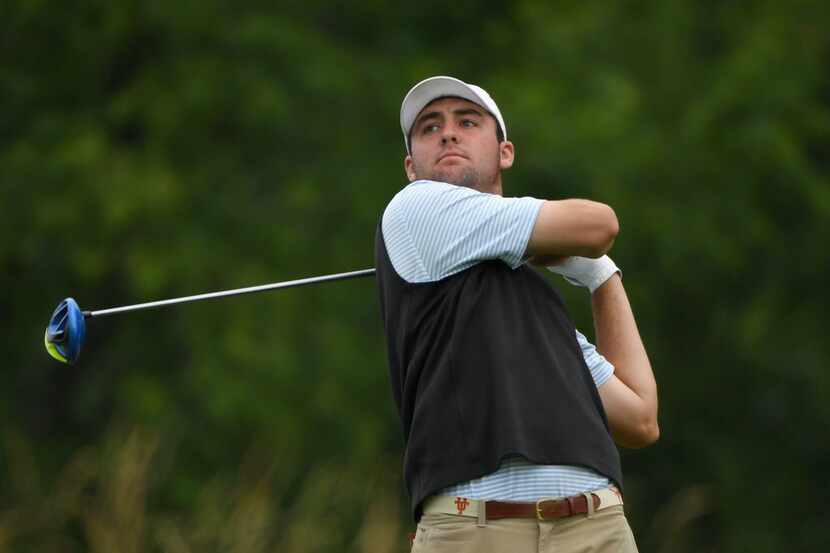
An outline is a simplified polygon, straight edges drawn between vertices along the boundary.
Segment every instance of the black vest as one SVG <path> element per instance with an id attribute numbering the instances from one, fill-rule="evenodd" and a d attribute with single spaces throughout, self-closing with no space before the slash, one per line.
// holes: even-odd
<path id="1" fill-rule="evenodd" d="M 619 455 L 610 435 L 601 401 L 575 336 L 575 328 L 558 293 L 534 270 L 524 265 L 514 270 L 500 260 L 486 261 L 436 282 L 411 285 L 399 276 L 390 262 L 379 224 L 376 236 L 376 269 L 381 308 L 387 342 L 392 391 L 399 410 L 405 441 L 404 476 L 415 520 L 420 518 L 422 500 L 444 487 L 497 471 L 503 458 L 517 453 L 536 464 L 567 464 L 592 468 L 621 486 L 622 480 Z"/>

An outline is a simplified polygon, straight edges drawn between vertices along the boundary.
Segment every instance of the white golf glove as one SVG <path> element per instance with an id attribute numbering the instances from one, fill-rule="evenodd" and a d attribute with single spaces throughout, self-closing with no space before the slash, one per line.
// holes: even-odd
<path id="1" fill-rule="evenodd" d="M 547 267 L 550 271 L 561 275 L 571 284 L 588 288 L 591 294 L 617 272 L 621 275 L 621 271 L 609 256 L 605 255 L 597 259 L 574 256 L 569 257 L 562 263 Z"/>

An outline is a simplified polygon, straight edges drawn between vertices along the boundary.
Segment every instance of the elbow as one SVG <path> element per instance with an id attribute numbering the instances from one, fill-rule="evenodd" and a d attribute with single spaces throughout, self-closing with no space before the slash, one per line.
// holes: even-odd
<path id="1" fill-rule="evenodd" d="M 660 436 L 660 430 L 657 421 L 652 422 L 642 429 L 642 436 L 641 447 L 646 447 L 652 445 L 658 441 Z"/>
<path id="2" fill-rule="evenodd" d="M 658 441 L 660 436 L 660 431 L 659 426 L 656 420 L 642 423 L 635 433 L 631 436 L 625 446 L 632 449 L 640 449 L 652 445 Z"/>
<path id="3" fill-rule="evenodd" d="M 597 258 L 601 257 L 610 251 L 619 232 L 619 222 L 614 210 L 610 206 L 603 204 L 598 204 L 597 224 L 595 230 L 588 246 L 589 250 L 586 257 Z"/>

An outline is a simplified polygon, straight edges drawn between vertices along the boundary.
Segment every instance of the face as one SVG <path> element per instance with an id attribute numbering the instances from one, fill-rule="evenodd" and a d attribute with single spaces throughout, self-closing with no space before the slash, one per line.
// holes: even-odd
<path id="1" fill-rule="evenodd" d="M 483 192 L 502 194 L 501 171 L 511 167 L 514 159 L 514 145 L 508 141 L 498 142 L 496 134 L 497 123 L 493 117 L 478 104 L 459 98 L 441 98 L 430 103 L 420 112 L 413 125 L 411 135 L 411 154 L 405 157 L 405 169 L 409 180 L 428 179 L 473 188 Z"/>

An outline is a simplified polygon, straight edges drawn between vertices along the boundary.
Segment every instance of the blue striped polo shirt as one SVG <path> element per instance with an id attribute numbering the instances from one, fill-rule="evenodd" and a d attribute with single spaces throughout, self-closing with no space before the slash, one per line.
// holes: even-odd
<path id="1" fill-rule="evenodd" d="M 508 198 L 442 182 L 420 180 L 411 183 L 395 195 L 384 212 L 382 220 L 383 237 L 391 263 L 401 278 L 411 283 L 434 282 L 464 270 L 484 260 L 500 259 L 514 269 L 523 264 L 526 247 L 543 200 L 529 197 Z M 544 497 L 560 497 L 578 494 L 611 485 L 608 478 L 588 468 L 568 465 L 537 465 L 517 456 L 505 459 L 497 471 L 474 480 L 458 483 L 439 492 L 443 495 L 510 501 L 534 501 Z M 576 337 L 596 386 L 603 386 L 615 369 L 577 329 Z"/>

